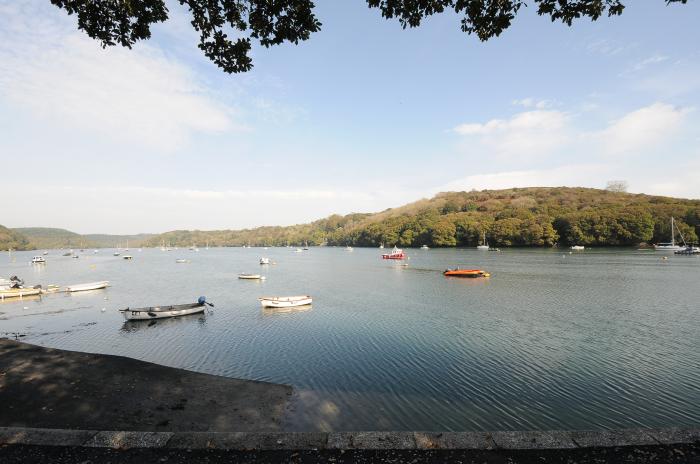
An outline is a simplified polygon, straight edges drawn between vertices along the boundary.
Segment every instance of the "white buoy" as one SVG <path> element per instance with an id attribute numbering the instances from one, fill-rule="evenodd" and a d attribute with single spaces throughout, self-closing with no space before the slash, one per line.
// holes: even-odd
<path id="1" fill-rule="evenodd" d="M 101 311 L 104 312 L 106 311 L 106 308 L 102 308 Z"/>

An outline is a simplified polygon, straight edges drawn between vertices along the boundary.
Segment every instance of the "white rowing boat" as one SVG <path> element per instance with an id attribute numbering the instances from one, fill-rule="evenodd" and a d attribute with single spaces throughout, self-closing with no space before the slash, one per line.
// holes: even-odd
<path id="1" fill-rule="evenodd" d="M 137 308 L 127 308 L 119 310 L 126 320 L 146 320 L 166 318 L 182 316 L 204 312 L 206 305 L 213 306 L 213 304 L 207 302 L 205 297 L 200 297 L 196 303 L 176 305 Z"/>
<path id="2" fill-rule="evenodd" d="M 309 305 L 312 303 L 312 297 L 308 295 L 302 296 L 274 297 L 264 297 L 258 298 L 263 308 L 269 307 L 274 308 L 285 308 L 298 306 Z"/>
<path id="3" fill-rule="evenodd" d="M 265 276 L 263 276 L 259 274 L 254 274 L 242 273 L 238 275 L 239 280 L 240 279 L 249 280 L 265 280 Z"/>
<path id="4" fill-rule="evenodd" d="M 3 300 L 7 298 L 19 298 L 27 296 L 39 295 L 42 291 L 41 288 L 0 288 L 0 300 Z"/>
<path id="5" fill-rule="evenodd" d="M 107 281 L 100 281 L 98 282 L 94 282 L 82 284 L 73 285 L 66 287 L 66 292 L 76 292 L 94 290 L 106 288 L 110 283 Z"/>

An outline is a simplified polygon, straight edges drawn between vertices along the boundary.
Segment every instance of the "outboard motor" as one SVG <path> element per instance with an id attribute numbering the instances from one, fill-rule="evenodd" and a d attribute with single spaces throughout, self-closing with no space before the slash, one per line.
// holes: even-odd
<path id="1" fill-rule="evenodd" d="M 206 299 L 205 296 L 200 296 L 197 301 L 198 301 L 198 304 L 203 305 L 206 303 Z"/>

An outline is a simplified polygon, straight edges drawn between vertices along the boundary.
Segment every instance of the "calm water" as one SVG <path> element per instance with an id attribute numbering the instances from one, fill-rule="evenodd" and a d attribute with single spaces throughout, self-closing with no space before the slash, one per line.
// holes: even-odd
<path id="1" fill-rule="evenodd" d="M 0 304 L 0 337 L 16 331 L 27 335 L 23 341 L 63 349 L 115 354 L 207 373 L 291 384 L 296 391 L 287 422 L 287 429 L 404 430 L 587 429 L 645 426 L 699 425 L 700 419 L 700 324 L 698 294 L 700 258 L 671 256 L 663 262 L 659 253 L 627 250 L 587 251 L 575 254 L 548 250 L 510 250 L 498 253 L 469 250 L 409 250 L 409 267 L 379 259 L 378 249 L 317 248 L 300 254 L 287 249 L 233 249 L 188 251 L 132 250 L 133 262 L 113 257 L 110 249 L 72 259 L 51 251 L 44 266 L 29 264 L 32 252 L 0 255 L 0 276 L 19 275 L 29 284 L 72 284 L 109 279 L 112 288 L 80 294 L 55 294 L 40 299 Z M 201 294 L 216 304 L 215 313 L 160 321 L 156 323 L 125 323 L 116 310 L 123 307 L 192 302 Z M 262 311 L 256 297 L 307 293 L 315 297 L 312 310 L 286 313 Z M 491 270 L 491 280 L 445 279 L 439 271 L 457 264 Z M 268 277 L 264 282 L 236 280 L 237 273 L 261 271 Z M 259 256 L 268 256 L 279 264 L 260 267 Z M 192 259 L 190 264 L 175 264 L 179 257 Z"/>

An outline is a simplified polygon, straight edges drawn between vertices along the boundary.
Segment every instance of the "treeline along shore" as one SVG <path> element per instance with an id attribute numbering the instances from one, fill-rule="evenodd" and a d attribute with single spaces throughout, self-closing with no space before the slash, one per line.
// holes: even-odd
<path id="1" fill-rule="evenodd" d="M 425 245 L 436 247 L 476 246 L 485 234 L 491 246 L 549 247 L 558 245 L 613 246 L 632 246 L 669 241 L 671 233 L 670 217 L 674 217 L 676 226 L 687 242 L 696 242 L 700 233 L 700 201 L 586 188 L 555 188 L 535 187 L 463 192 L 447 192 L 397 208 L 392 208 L 378 213 L 335 215 L 306 224 L 287 226 L 269 226 L 240 230 L 181 230 L 140 237 L 131 246 L 189 246 L 193 244 L 215 246 L 276 246 L 297 245 L 360 246 L 375 247 L 380 245 L 410 247 Z M 36 235 L 28 240 L 28 248 L 39 239 Z M 22 228 L 9 231 L 21 234 Z M 0 245 L 4 234 L 0 228 Z"/>

